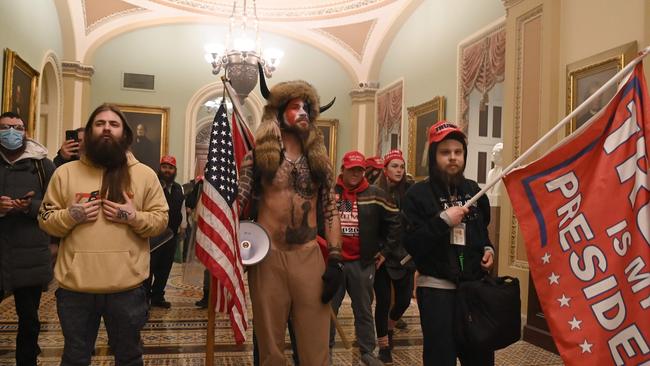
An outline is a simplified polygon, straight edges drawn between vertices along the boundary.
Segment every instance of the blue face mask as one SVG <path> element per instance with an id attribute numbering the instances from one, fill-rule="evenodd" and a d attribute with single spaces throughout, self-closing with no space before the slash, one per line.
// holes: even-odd
<path id="1" fill-rule="evenodd" d="M 0 130 L 0 145 L 9 150 L 16 150 L 23 146 L 23 132 L 15 130 L 14 128 L 10 128 L 6 130 Z"/>

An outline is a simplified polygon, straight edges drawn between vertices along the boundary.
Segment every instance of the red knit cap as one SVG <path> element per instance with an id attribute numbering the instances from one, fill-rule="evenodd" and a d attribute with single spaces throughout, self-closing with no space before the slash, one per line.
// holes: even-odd
<path id="1" fill-rule="evenodd" d="M 384 166 L 386 166 L 393 160 L 398 159 L 404 162 L 404 159 L 401 151 L 397 149 L 389 151 L 383 158 L 384 162 Z"/>

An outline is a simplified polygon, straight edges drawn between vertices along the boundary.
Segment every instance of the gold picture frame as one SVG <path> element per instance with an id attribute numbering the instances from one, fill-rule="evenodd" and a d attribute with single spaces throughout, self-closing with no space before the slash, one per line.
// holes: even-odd
<path id="1" fill-rule="evenodd" d="M 28 135 L 32 136 L 35 129 L 38 80 L 40 73 L 33 68 L 25 61 L 17 55 L 18 54 L 7 47 L 4 51 L 4 74 L 2 101 L 2 112 L 12 111 L 20 115 L 26 125 Z"/>
<path id="2" fill-rule="evenodd" d="M 169 108 L 134 105 L 115 104 L 125 115 L 134 135 L 134 140 L 131 146 L 131 150 L 136 158 L 141 162 L 149 166 L 155 171 L 159 171 L 160 161 L 161 157 L 168 153 L 168 128 Z M 144 129 L 144 136 L 138 136 Z"/>
<path id="3" fill-rule="evenodd" d="M 337 143 L 338 119 L 318 119 L 315 123 L 316 127 L 320 129 L 324 139 L 324 143 L 326 148 L 333 168 L 337 167 L 336 166 L 337 152 Z"/>
<path id="4" fill-rule="evenodd" d="M 625 66 L 628 62 L 634 58 L 637 52 L 637 42 L 633 41 L 571 64 L 567 65 L 567 101 L 566 110 L 567 114 L 571 113 L 581 103 Z M 610 100 L 617 91 L 616 86 L 612 86 L 599 98 L 591 102 L 592 106 L 573 119 L 567 126 L 566 131 L 567 135 L 574 131 L 587 121 Z"/>
<path id="5" fill-rule="evenodd" d="M 416 106 L 407 108 L 409 124 L 408 171 L 416 180 L 422 180 L 428 176 L 428 130 L 432 125 L 441 120 L 445 119 L 445 107 L 446 101 L 444 96 L 435 96 L 432 100 Z"/>

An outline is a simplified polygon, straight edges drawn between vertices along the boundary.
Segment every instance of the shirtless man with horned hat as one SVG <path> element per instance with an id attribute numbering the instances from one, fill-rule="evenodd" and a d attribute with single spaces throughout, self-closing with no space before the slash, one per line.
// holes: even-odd
<path id="1" fill-rule="evenodd" d="M 328 346 L 330 317 L 330 300 L 343 281 L 341 255 L 340 223 L 333 192 L 334 179 L 331 165 L 321 133 L 314 123 L 319 114 L 333 104 L 320 107 L 319 96 L 310 84 L 302 80 L 278 83 L 269 91 L 260 71 L 262 94 L 267 100 L 260 126 L 256 134 L 256 148 L 244 158 L 240 174 L 239 199 L 240 207 L 246 207 L 251 199 L 255 199 L 258 213 L 257 222 L 267 230 L 271 239 L 271 250 L 264 260 L 248 269 L 249 283 L 253 312 L 253 322 L 260 353 L 260 365 L 285 365 L 284 344 L 287 321 L 291 317 L 301 365 L 325 366 L 329 364 Z M 328 246 L 328 259 L 326 265 L 316 240 L 318 209 L 322 213 L 325 236 Z"/>

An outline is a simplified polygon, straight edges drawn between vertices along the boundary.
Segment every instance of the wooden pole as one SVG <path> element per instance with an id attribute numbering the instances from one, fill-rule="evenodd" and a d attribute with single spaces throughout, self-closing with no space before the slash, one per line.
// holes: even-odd
<path id="1" fill-rule="evenodd" d="M 330 313 L 331 319 L 334 323 L 336 329 L 340 336 L 345 348 L 350 350 L 351 346 L 345 334 L 344 333 L 342 328 L 339 323 L 337 319 L 337 317 L 330 305 Z"/>
<path id="2" fill-rule="evenodd" d="M 215 332 L 216 310 L 215 302 L 216 292 L 214 287 L 217 282 L 212 280 L 212 276 L 210 275 L 209 295 L 208 308 L 208 321 L 207 325 L 206 348 L 206 366 L 214 366 L 214 352 Z"/>

